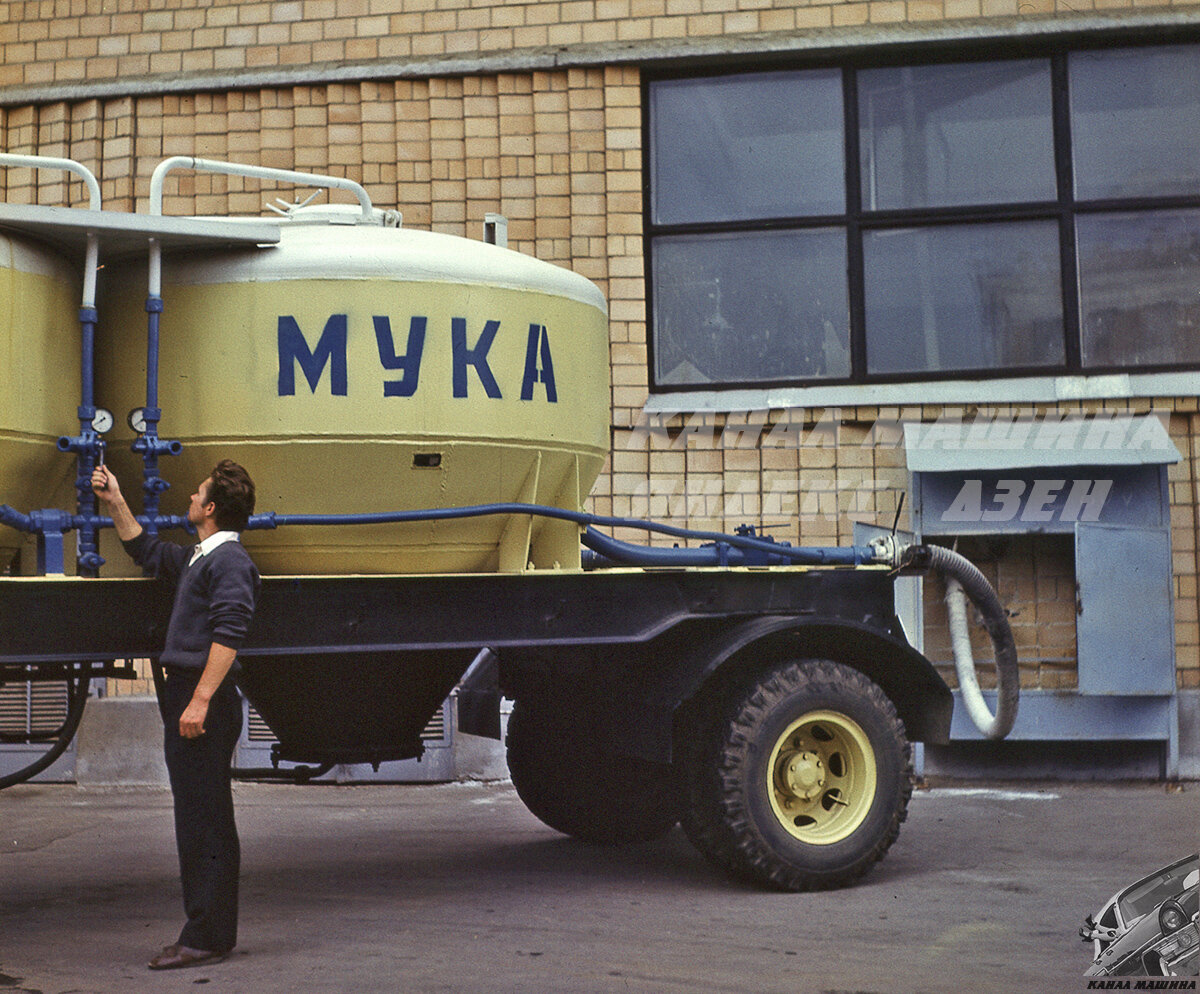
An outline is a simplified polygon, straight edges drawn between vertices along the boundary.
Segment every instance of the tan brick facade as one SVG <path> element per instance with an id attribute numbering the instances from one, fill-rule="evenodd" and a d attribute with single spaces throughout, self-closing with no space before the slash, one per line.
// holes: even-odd
<path id="1" fill-rule="evenodd" d="M 770 410 L 756 414 L 680 416 L 652 431 L 642 413 L 648 394 L 646 290 L 644 279 L 641 73 L 635 65 L 599 65 L 567 69 L 465 73 L 319 84 L 262 86 L 159 95 L 102 97 L 0 106 L 0 149 L 81 159 L 100 176 L 106 208 L 146 210 L 152 169 L 163 157 L 185 154 L 344 175 L 364 184 L 377 206 L 402 210 L 406 225 L 477 238 L 486 212 L 507 216 L 510 247 L 582 273 L 603 289 L 610 305 L 613 452 L 590 498 L 592 510 L 725 531 L 745 521 L 793 544 L 849 543 L 855 520 L 890 526 L 909 481 L 897 423 L 974 412 L 933 407 Z M 775 34 L 868 25 L 1041 17 L 1063 11 L 1200 7 L 1182 4 L 941 0 L 810 3 L 782 0 L 598 0 L 524 4 L 457 0 L 289 0 L 273 3 L 120 0 L 46 0 L 0 4 L 0 87 L 36 86 L 160 74 L 250 70 L 324 63 L 435 58 L 542 48 Z M 1013 611 L 1025 686 L 1050 689 L 1075 686 L 1071 555 L 1057 542 L 1035 549 L 1017 543 L 987 567 Z M 1170 468 L 1178 684 L 1200 689 L 1200 417 L 1195 396 L 1030 410 L 1165 412 L 1182 461 Z M 167 213 L 256 214 L 275 193 L 252 180 L 182 174 L 167 187 Z M 52 175 L 0 170 L 0 192 L 9 202 L 83 203 L 83 190 Z M 931 657 L 944 650 L 938 593 L 928 591 Z"/>
<path id="2" fill-rule="evenodd" d="M 1195 500 L 1200 466 L 1200 422 L 1195 398 L 1099 404 L 1077 404 L 988 411 L 971 408 L 916 407 L 762 412 L 724 416 L 678 416 L 660 428 L 616 429 L 610 468 L 593 491 L 594 508 L 601 513 L 671 520 L 704 529 L 727 531 L 747 522 L 782 540 L 805 545 L 852 544 L 855 521 L 890 527 L 910 482 L 896 425 L 902 421 L 993 416 L 1158 412 L 1168 423 L 1170 437 L 1183 459 L 1167 469 L 1172 523 L 1177 671 L 1179 688 L 1200 689 L 1200 625 L 1197 618 L 1197 537 L 1200 512 Z M 960 548 L 984 570 L 1011 612 L 1025 687 L 1051 690 L 1076 687 L 1074 555 L 1069 536 L 1008 538 L 999 556 L 980 539 L 967 539 Z M 938 663 L 951 658 L 941 586 L 933 580 L 926 584 L 926 651 Z M 982 630 L 975 630 L 981 660 L 990 654 Z M 899 527 L 911 527 L 908 502 L 900 507 Z M 640 536 L 631 530 L 622 536 L 635 542 Z M 953 686 L 952 665 L 943 672 Z"/>
<path id="3" fill-rule="evenodd" d="M 423 60 L 555 48 L 698 40 L 901 24 L 930 24 L 951 20 L 1023 19 L 1098 11 L 1185 8 L 1195 4 L 1154 0 L 850 0 L 808 3 L 793 0 L 570 0 L 518 3 L 501 0 L 279 0 L 272 2 L 173 0 L 33 0 L 0 4 L 0 86 L 30 86 L 162 74 L 220 72 L 382 60 Z"/>

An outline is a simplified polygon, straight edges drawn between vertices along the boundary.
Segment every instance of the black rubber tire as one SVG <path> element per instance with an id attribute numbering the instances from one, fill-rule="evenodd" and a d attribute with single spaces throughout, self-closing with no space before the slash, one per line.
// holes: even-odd
<path id="1" fill-rule="evenodd" d="M 882 690 L 864 674 L 843 664 L 820 660 L 797 660 L 773 667 L 736 693 L 728 709 L 707 720 L 697 718 L 690 727 L 691 747 L 681 763 L 685 803 L 681 821 L 690 840 L 712 863 L 742 879 L 785 891 L 819 890 L 845 886 L 855 881 L 883 857 L 898 835 L 913 789 L 912 751 L 894 707 Z M 863 791 L 863 821 L 844 838 L 821 844 L 803 841 L 786 828 L 773 809 L 768 768 L 776 744 L 793 723 L 814 712 L 832 712 L 857 724 L 868 742 L 875 773 L 874 793 Z"/>
<path id="2" fill-rule="evenodd" d="M 581 732 L 569 715 L 518 700 L 509 718 L 506 739 L 509 773 L 519 796 L 536 818 L 559 832 L 588 842 L 604 844 L 625 844 L 649 841 L 667 834 L 679 820 L 675 782 L 671 766 L 595 750 L 590 736 Z"/>

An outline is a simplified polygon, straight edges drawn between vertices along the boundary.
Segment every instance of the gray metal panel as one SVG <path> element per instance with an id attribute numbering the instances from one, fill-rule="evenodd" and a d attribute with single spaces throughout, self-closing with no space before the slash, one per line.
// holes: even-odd
<path id="1" fill-rule="evenodd" d="M 919 651 L 923 651 L 923 623 L 922 578 L 918 576 L 898 577 L 893 583 L 894 599 L 894 609 L 910 644 Z M 852 524 L 854 545 L 867 545 L 873 539 L 891 534 L 890 529 L 857 521 Z M 895 534 L 902 543 L 911 544 L 916 541 L 916 536 L 910 532 L 899 530 Z"/>
<path id="2" fill-rule="evenodd" d="M 1122 466 L 1089 466 L 1071 465 L 1023 469 L 912 473 L 915 525 L 922 535 L 946 535 L 1042 533 L 1073 533 L 1077 524 L 1092 522 L 1133 527 L 1159 528 L 1169 524 L 1165 469 L 1162 465 Z"/>
<path id="3" fill-rule="evenodd" d="M 908 469 L 920 472 L 940 472 L 1074 466 L 1157 465 L 1180 462 L 1181 457 L 1158 416 L 1117 416 L 1110 415 L 1063 419 L 977 419 L 963 422 L 905 423 L 904 439 Z"/>
<path id="4" fill-rule="evenodd" d="M 98 235 L 103 258 L 146 251 L 148 239 L 154 237 L 165 248 L 209 248 L 236 245 L 251 247 L 261 244 L 274 244 L 280 241 L 280 224 L 268 220 L 252 219 L 163 217 L 143 214 L 34 205 L 0 204 L 0 228 L 11 230 L 82 253 L 89 233 Z"/>
<path id="5" fill-rule="evenodd" d="M 1022 691 L 1017 719 L 1007 741 L 1167 741 L 1171 740 L 1174 699 L 1168 696 L 1089 696 L 1068 692 L 1042 691 Z M 983 740 L 962 702 L 960 691 L 955 691 L 951 735 L 952 741 Z M 996 692 L 984 690 L 983 697 L 994 712 L 996 705 Z"/>
<path id="6" fill-rule="evenodd" d="M 1076 576 L 1078 595 L 1077 640 L 1080 693 L 1101 695 L 1171 695 L 1176 690 L 1171 547 L 1168 529 L 1122 528 L 1080 523 L 1076 529 Z"/>
<path id="7" fill-rule="evenodd" d="M 34 763 L 49 751 L 50 744 L 29 745 L 0 744 L 0 776 L 10 775 Z M 44 771 L 32 778 L 29 782 L 46 782 L 57 783 L 75 781 L 77 743 L 73 741 L 60 757 Z"/>

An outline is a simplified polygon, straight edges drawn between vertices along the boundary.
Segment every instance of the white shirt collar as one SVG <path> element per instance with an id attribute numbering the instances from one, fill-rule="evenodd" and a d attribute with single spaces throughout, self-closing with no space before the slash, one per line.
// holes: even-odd
<path id="1" fill-rule="evenodd" d="M 221 545 L 229 541 L 239 541 L 239 534 L 235 531 L 218 531 L 202 541 L 196 546 L 188 565 L 192 565 L 200 558 L 208 554 Z"/>

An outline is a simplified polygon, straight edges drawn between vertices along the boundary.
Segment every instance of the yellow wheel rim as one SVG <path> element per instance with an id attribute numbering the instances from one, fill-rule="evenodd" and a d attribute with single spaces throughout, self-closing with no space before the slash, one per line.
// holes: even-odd
<path id="1" fill-rule="evenodd" d="M 877 773 L 874 751 L 863 729 L 851 719 L 835 711 L 822 710 L 808 713 L 790 724 L 774 745 L 767 768 L 767 789 L 773 811 L 784 829 L 799 841 L 817 845 L 828 845 L 845 839 L 858 828 L 869 812 L 876 793 Z"/>

